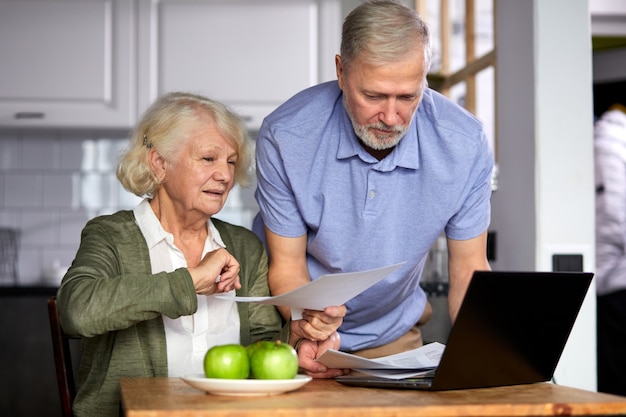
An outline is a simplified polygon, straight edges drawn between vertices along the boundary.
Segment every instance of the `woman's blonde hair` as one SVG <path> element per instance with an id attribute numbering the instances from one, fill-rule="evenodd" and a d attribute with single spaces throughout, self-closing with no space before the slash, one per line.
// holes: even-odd
<path id="1" fill-rule="evenodd" d="M 239 116 L 221 103 L 199 95 L 181 92 L 172 92 L 159 97 L 147 110 L 133 131 L 128 148 L 122 156 L 117 169 L 117 177 L 126 190 L 138 196 L 153 196 L 160 183 L 151 170 L 148 160 L 148 154 L 152 146 L 166 160 L 175 160 L 181 148 L 181 141 L 186 139 L 183 134 L 187 127 L 194 124 L 202 113 L 208 114 L 212 117 L 218 130 L 235 150 L 237 154 L 237 161 L 235 167 L 235 182 L 242 186 L 248 186 L 252 157 L 248 134 L 245 124 Z"/>

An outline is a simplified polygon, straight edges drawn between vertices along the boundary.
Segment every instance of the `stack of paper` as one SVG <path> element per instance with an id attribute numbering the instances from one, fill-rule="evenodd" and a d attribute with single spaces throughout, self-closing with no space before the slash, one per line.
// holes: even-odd
<path id="1" fill-rule="evenodd" d="M 368 359 L 347 353 L 334 350 L 328 350 L 318 358 L 318 361 L 331 368 L 347 368 L 372 375 L 382 377 L 396 379 L 424 376 L 432 372 L 438 365 L 441 357 L 446 346 L 438 342 L 434 342 L 416 349 L 396 354 L 374 359 Z"/>

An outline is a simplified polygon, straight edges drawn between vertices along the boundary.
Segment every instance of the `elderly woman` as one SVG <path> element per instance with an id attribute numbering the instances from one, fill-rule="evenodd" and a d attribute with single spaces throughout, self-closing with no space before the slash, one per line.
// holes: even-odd
<path id="1" fill-rule="evenodd" d="M 235 291 L 242 296 L 268 296 L 267 258 L 262 244 L 251 231 L 211 217 L 221 210 L 235 182 L 245 184 L 251 160 L 245 127 L 239 118 L 221 104 L 199 96 L 181 93 L 171 93 L 160 98 L 150 107 L 134 131 L 128 152 L 122 158 L 117 171 L 119 180 L 127 190 L 139 196 L 148 196 L 134 209 L 92 219 L 85 226 L 77 254 L 58 291 L 61 326 L 67 334 L 84 338 L 84 350 L 79 373 L 77 394 L 73 407 L 76 416 L 118 416 L 120 408 L 118 381 L 121 376 L 178 376 L 203 372 L 203 356 L 211 346 L 230 343 L 248 344 L 263 339 L 280 339 L 295 346 L 298 336 L 282 325 L 280 316 L 272 305 L 241 303 L 206 296 L 219 292 Z"/>

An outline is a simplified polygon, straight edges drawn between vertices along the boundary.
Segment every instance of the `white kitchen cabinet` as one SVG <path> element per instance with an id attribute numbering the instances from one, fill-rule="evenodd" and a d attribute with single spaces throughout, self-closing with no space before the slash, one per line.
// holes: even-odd
<path id="1" fill-rule="evenodd" d="M 203 94 L 226 103 L 242 115 L 252 130 L 258 128 L 263 117 L 299 90 L 334 77 L 334 54 L 338 53 L 341 27 L 341 0 L 0 0 L 0 127 L 26 127 L 131 128 L 139 116 L 157 96 L 170 91 L 185 91 Z"/>
<path id="2" fill-rule="evenodd" d="M 278 105 L 300 90 L 324 80 L 334 77 L 334 54 L 338 53 L 341 24 L 341 0 L 139 0 L 139 18 L 138 83 L 140 112 L 157 96 L 170 91 L 185 91 L 203 94 L 228 104 L 245 118 L 251 130 L 258 128 L 263 118 Z"/>
<path id="3" fill-rule="evenodd" d="M 135 44 L 135 2 L 127 0 L 48 0 L 44 1 L 18 0 L 0 0 L 0 127 L 85 127 L 94 128 L 129 127 L 136 119 L 137 110 Z"/>

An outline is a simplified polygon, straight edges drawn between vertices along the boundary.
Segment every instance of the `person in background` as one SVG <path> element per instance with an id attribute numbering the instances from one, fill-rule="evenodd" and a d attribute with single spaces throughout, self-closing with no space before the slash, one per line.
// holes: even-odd
<path id="1" fill-rule="evenodd" d="M 598 391 L 626 396 L 626 311 L 626 107 L 620 103 L 611 107 L 596 121 L 594 135 L 596 202 L 596 266 L 597 314 L 597 343 Z"/>
<path id="2" fill-rule="evenodd" d="M 330 306 L 322 312 L 307 311 L 292 330 L 308 341 L 320 341 L 339 330 L 341 350 L 372 358 L 417 348 L 423 343 L 419 326 L 429 320 L 432 310 L 419 284 L 430 247 L 444 231 L 449 255 L 449 314 L 454 321 L 473 271 L 490 269 L 486 253 L 487 230 L 489 225 L 493 156 L 481 123 L 472 115 L 428 87 L 426 77 L 430 67 L 431 53 L 429 29 L 414 10 L 394 1 L 380 0 L 362 2 L 344 20 L 340 54 L 335 57 L 337 81 L 323 83 L 298 93 L 265 118 L 258 134 L 256 155 L 258 184 L 255 195 L 261 211 L 254 231 L 265 239 L 269 252 L 269 283 L 272 294 L 283 294 L 324 274 L 360 271 L 405 262 L 402 267 L 382 281 L 341 306 Z M 309 374 L 329 372 L 322 364 L 312 363 Z M 286 319 L 291 315 L 287 308 L 279 308 Z"/>
<path id="3" fill-rule="evenodd" d="M 297 338 L 272 305 L 241 303 L 209 297 L 216 293 L 234 292 L 242 296 L 268 296 L 266 251 L 258 238 L 251 231 L 213 218 L 222 208 L 235 182 L 246 184 L 252 155 L 248 142 L 246 129 L 241 119 L 221 104 L 200 96 L 183 93 L 170 93 L 159 98 L 147 111 L 133 133 L 129 148 L 122 158 L 117 170 L 118 178 L 127 190 L 139 196 L 148 196 L 133 209 L 94 218 L 84 228 L 78 252 L 59 289 L 57 295 L 62 329 L 69 335 L 83 338 L 84 348 L 73 409 L 76 416 L 111 416 L 119 414 L 120 402 L 118 383 L 121 376 L 177 376 L 204 373 L 203 358 L 209 348 L 215 345 L 238 343 L 245 345 L 261 340 L 280 339 L 295 346 Z"/>

